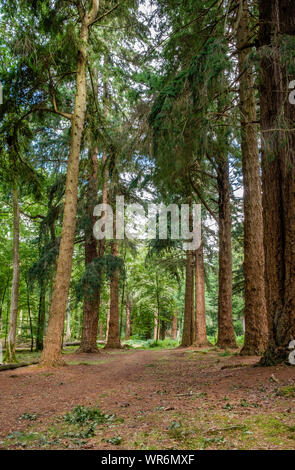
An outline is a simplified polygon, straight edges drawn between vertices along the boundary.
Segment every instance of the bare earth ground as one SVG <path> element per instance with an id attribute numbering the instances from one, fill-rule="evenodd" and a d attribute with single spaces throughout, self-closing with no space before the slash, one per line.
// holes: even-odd
<path id="1" fill-rule="evenodd" d="M 295 367 L 279 366 L 269 368 L 253 367 L 259 358 L 238 357 L 237 353 L 224 353 L 213 348 L 199 351 L 191 349 L 153 350 L 126 350 L 93 354 L 71 354 L 65 355 L 68 365 L 59 369 L 48 369 L 33 366 L 0 372 L 0 449 L 59 449 L 70 448 L 95 449 L 295 449 Z M 110 415 L 105 422 L 93 427 L 88 434 L 90 422 L 79 425 L 66 423 L 62 416 L 79 404 L 93 408 L 96 404 L 104 414 Z"/>

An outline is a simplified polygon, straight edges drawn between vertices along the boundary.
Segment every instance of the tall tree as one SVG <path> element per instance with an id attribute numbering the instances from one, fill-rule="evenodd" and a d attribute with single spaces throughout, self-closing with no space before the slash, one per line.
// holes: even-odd
<path id="1" fill-rule="evenodd" d="M 178 313 L 179 312 L 175 311 L 173 317 L 171 328 L 171 337 L 174 341 L 175 340 L 177 339 L 177 335 L 178 319 Z"/>
<path id="2" fill-rule="evenodd" d="M 111 274 L 110 285 L 110 303 L 109 320 L 108 325 L 109 325 L 107 342 L 106 347 L 112 349 L 121 347 L 119 331 L 120 331 L 119 324 L 119 268 L 115 265 Z M 111 247 L 111 254 L 114 259 L 115 264 L 118 257 L 119 252 L 118 241 L 114 240 Z"/>
<path id="3" fill-rule="evenodd" d="M 265 273 L 269 333 L 267 349 L 262 360 L 263 365 L 272 365 L 286 360 L 288 354 L 287 349 L 289 341 L 295 338 L 295 208 L 294 200 L 295 188 L 295 134 L 294 130 L 295 106 L 289 102 L 288 80 L 288 69 L 294 67 L 294 55 L 290 52 L 294 47 L 295 23 L 295 3 L 290 0 L 259 0 L 259 45 L 260 67 L 260 115 L 262 150 L 263 215 L 264 223 Z"/>
<path id="4" fill-rule="evenodd" d="M 229 165 L 227 155 L 219 155 L 217 162 L 217 177 L 219 200 L 218 199 L 219 221 L 219 277 L 218 284 L 219 288 L 218 301 L 218 336 L 217 345 L 221 348 L 233 348 L 237 347 L 232 317 L 232 255 L 231 232 L 231 211 L 230 194 Z"/>
<path id="5" fill-rule="evenodd" d="M 250 39 L 248 4 L 248 0 L 243 0 L 237 32 L 237 40 L 239 67 L 240 83 L 240 99 L 242 163 L 244 195 L 244 262 L 243 266 L 245 282 L 244 296 L 245 300 L 245 340 L 241 355 L 260 355 L 265 351 L 267 340 L 267 318 L 265 294 L 264 273 L 263 221 L 262 212 L 262 201 L 258 144 L 258 138 L 256 108 L 253 73 L 249 57 L 251 50 L 249 45 Z"/>
<path id="6" fill-rule="evenodd" d="M 86 11 L 81 0 L 77 0 L 77 6 L 81 23 L 79 32 L 76 80 L 76 91 L 74 108 L 74 112 L 71 118 L 71 129 L 70 150 L 68 160 L 65 199 L 62 230 L 58 260 L 53 292 L 50 309 L 49 320 L 44 348 L 41 359 L 42 365 L 58 365 L 63 363 L 61 356 L 62 337 L 70 280 L 72 265 L 72 260 L 76 222 L 79 164 L 80 149 L 85 117 L 86 99 L 86 79 L 87 51 L 89 36 L 89 31 L 92 24 L 96 19 L 99 7 L 99 0 L 92 0 L 90 9 Z"/>
<path id="7" fill-rule="evenodd" d="M 97 259 L 98 254 L 97 249 L 97 241 L 94 237 L 93 232 L 93 227 L 95 222 L 95 218 L 93 215 L 94 208 L 97 203 L 97 188 L 98 180 L 97 176 L 98 168 L 98 148 L 93 149 L 89 149 L 89 169 L 86 196 L 86 211 L 87 219 L 85 231 L 85 266 L 86 268 Z M 79 351 L 85 353 L 91 353 L 98 352 L 97 343 L 98 321 L 100 298 L 100 285 L 90 290 L 86 280 L 84 288 L 83 318 L 82 323 L 82 332 L 81 343 Z"/>
<path id="8" fill-rule="evenodd" d="M 210 344 L 207 338 L 206 325 L 205 294 L 205 278 L 204 263 L 203 246 L 203 242 L 200 247 L 196 250 L 194 254 L 195 258 L 195 337 L 194 344 L 199 347 L 206 346 L 210 345 Z"/>
<path id="9" fill-rule="evenodd" d="M 194 266 L 193 253 L 191 250 L 187 250 L 186 255 L 186 265 L 185 288 L 185 294 L 184 317 L 183 330 L 181 346 L 184 347 L 190 346 L 193 344 L 195 335 L 194 330 L 195 332 L 194 305 Z"/>

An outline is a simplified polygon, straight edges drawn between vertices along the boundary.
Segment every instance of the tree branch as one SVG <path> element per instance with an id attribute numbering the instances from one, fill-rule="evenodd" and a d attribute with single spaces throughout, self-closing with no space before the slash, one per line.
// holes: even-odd
<path id="1" fill-rule="evenodd" d="M 103 14 L 99 17 L 92 21 L 89 26 L 91 26 L 96 23 L 98 22 L 105 17 L 111 13 L 115 10 L 120 6 L 121 2 L 120 2 L 117 4 L 112 8 Z"/>
<path id="2" fill-rule="evenodd" d="M 213 210 L 211 209 L 202 196 L 200 192 L 193 181 L 191 177 L 191 175 L 189 175 L 189 179 L 192 187 L 194 191 L 207 210 L 217 223 L 219 224 L 219 222 L 218 218 Z"/>
<path id="3" fill-rule="evenodd" d="M 33 108 L 33 111 L 39 111 L 48 112 L 59 115 L 67 119 L 72 120 L 73 116 L 72 114 L 67 113 L 56 110 L 58 109 L 44 107 L 42 106 L 37 106 Z"/>
<path id="4" fill-rule="evenodd" d="M 99 0 L 92 0 L 92 5 L 91 9 L 87 15 L 86 16 L 86 23 L 89 28 L 95 21 L 95 18 L 98 12 L 99 8 Z"/>

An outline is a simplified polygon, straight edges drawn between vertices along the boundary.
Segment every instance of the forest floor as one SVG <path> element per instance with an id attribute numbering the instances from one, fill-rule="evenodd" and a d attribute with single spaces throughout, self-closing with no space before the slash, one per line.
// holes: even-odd
<path id="1" fill-rule="evenodd" d="M 169 350 L 139 350 L 103 351 L 92 355 L 72 353 L 65 356 L 68 366 L 56 369 L 47 369 L 34 365 L 22 368 L 0 372 L 0 449 L 149 449 L 295 449 L 295 369 L 290 366 L 279 366 L 267 368 L 253 367 L 259 358 L 240 357 L 236 352 L 223 352 L 215 348 L 199 350 L 178 348 Z"/>

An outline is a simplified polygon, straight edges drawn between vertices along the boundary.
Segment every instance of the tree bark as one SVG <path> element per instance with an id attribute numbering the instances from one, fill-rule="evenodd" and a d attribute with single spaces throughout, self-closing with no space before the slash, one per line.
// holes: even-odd
<path id="1" fill-rule="evenodd" d="M 195 337 L 194 344 L 198 347 L 209 346 L 210 344 L 207 338 L 206 323 L 205 298 L 205 274 L 204 270 L 203 247 L 202 243 L 201 246 L 194 252 L 195 258 Z"/>
<path id="2" fill-rule="evenodd" d="M 165 340 L 166 334 L 166 324 L 164 320 L 161 320 L 160 331 L 160 338 L 162 341 Z"/>
<path id="3" fill-rule="evenodd" d="M 185 297 L 184 318 L 182 339 L 181 347 L 187 347 L 192 345 L 194 341 L 194 316 L 193 312 L 194 300 L 194 283 L 193 285 L 194 278 L 193 255 L 192 251 L 188 250 L 186 252 L 186 274 Z"/>
<path id="4" fill-rule="evenodd" d="M 101 320 L 99 327 L 99 338 L 102 342 L 104 339 L 104 333 L 103 324 Z"/>
<path id="5" fill-rule="evenodd" d="M 18 192 L 17 185 L 15 184 L 12 191 L 13 205 L 13 274 L 11 292 L 10 312 L 9 319 L 9 328 L 6 346 L 6 353 L 4 358 L 4 362 L 11 363 L 17 362 L 15 353 L 16 343 L 17 316 L 18 310 L 19 285 L 20 273 L 19 245 L 20 231 L 20 215 L 18 201 Z"/>
<path id="6" fill-rule="evenodd" d="M 107 341 L 106 348 L 111 348 L 113 349 L 121 347 L 119 333 L 119 271 L 117 267 L 111 275 L 110 290 L 110 308 L 109 323 L 108 336 Z M 112 243 L 111 253 L 113 257 L 118 257 L 118 243 L 115 239 Z"/>
<path id="7" fill-rule="evenodd" d="M 218 159 L 218 166 L 217 177 L 219 197 L 218 206 L 219 204 L 219 283 L 218 306 L 218 336 L 217 345 L 221 348 L 237 348 L 233 324 L 232 311 L 232 262 L 231 239 L 231 218 L 230 195 L 229 168 L 228 159 L 221 155 Z"/>
<path id="8" fill-rule="evenodd" d="M 261 361 L 262 365 L 272 365 L 286 361 L 288 353 L 287 348 L 290 340 L 295 338 L 295 206 L 294 202 L 295 186 L 295 134 L 294 130 L 295 112 L 295 106 L 288 102 L 288 84 L 287 69 L 291 64 L 282 60 L 282 41 L 286 41 L 283 35 L 295 35 L 295 3 L 290 0 L 259 0 L 260 22 L 259 41 L 261 62 L 260 67 L 260 115 L 262 139 L 262 166 L 263 200 L 265 267 L 266 293 L 269 333 L 267 349 Z"/>
<path id="9" fill-rule="evenodd" d="M 81 142 L 85 119 L 86 97 L 86 80 L 87 48 L 89 36 L 89 30 L 91 23 L 97 16 L 99 4 L 99 0 L 92 0 L 92 5 L 91 10 L 82 17 L 79 36 L 76 79 L 76 91 L 74 111 L 72 119 L 70 147 L 67 170 L 64 210 L 62 230 L 57 267 L 49 316 L 49 320 L 43 353 L 41 359 L 41 365 L 54 366 L 63 364 L 61 353 L 63 329 L 71 274 L 76 222 L 79 166 L 79 161 Z"/>
<path id="10" fill-rule="evenodd" d="M 175 311 L 173 317 L 171 331 L 171 337 L 174 341 L 175 340 L 177 339 L 177 335 L 178 317 L 178 313 L 179 312 Z"/>
<path id="11" fill-rule="evenodd" d="M 93 215 L 93 210 L 97 203 L 97 188 L 98 150 L 97 148 L 89 151 L 89 156 L 90 170 L 88 178 L 88 183 L 86 197 L 86 212 L 89 222 L 89 224 L 85 231 L 85 268 L 96 259 L 98 255 L 97 248 L 97 242 L 93 234 L 93 227 L 95 222 L 95 218 Z M 100 290 L 99 286 L 90 296 L 88 292 L 89 288 L 86 284 L 84 291 L 83 318 L 81 344 L 78 352 L 89 353 L 98 353 L 97 343 L 98 323 L 100 299 Z"/>
<path id="12" fill-rule="evenodd" d="M 260 173 L 256 108 L 254 89 L 253 71 L 247 62 L 251 48 L 247 45 L 250 41 L 250 37 L 248 13 L 248 0 L 243 0 L 243 7 L 242 14 L 237 31 L 237 40 L 240 82 L 240 100 L 242 163 L 244 194 L 244 251 L 245 303 L 245 342 L 241 351 L 241 355 L 262 355 L 266 348 L 268 331 L 264 277 L 264 265 L 263 224 Z"/>

